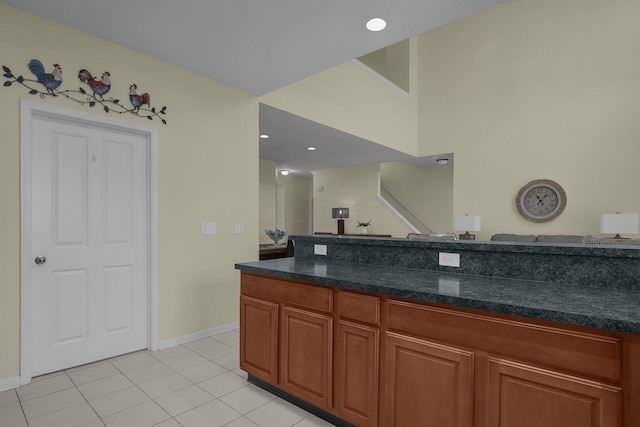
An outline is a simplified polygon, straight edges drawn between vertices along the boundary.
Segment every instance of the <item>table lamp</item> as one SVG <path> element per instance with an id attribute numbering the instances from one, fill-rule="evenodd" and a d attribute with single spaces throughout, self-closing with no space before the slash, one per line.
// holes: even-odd
<path id="1" fill-rule="evenodd" d="M 341 235 L 345 234 L 344 230 L 344 219 L 349 218 L 349 208 L 344 208 L 340 207 L 338 208 L 332 208 L 332 218 L 338 219 L 338 230 L 336 234 Z"/>
<path id="2" fill-rule="evenodd" d="M 478 215 L 465 215 L 463 216 L 454 216 L 453 223 L 453 227 L 455 231 L 460 231 L 464 230 L 466 232 L 463 234 L 459 234 L 459 240 L 475 240 L 475 234 L 470 234 L 469 231 L 481 231 L 481 217 Z"/>
<path id="3" fill-rule="evenodd" d="M 639 214 L 624 214 L 617 213 L 613 214 L 600 214 L 600 228 L 599 230 L 601 234 L 615 234 L 614 239 L 622 239 L 620 233 L 631 234 L 637 234 L 639 231 Z"/>

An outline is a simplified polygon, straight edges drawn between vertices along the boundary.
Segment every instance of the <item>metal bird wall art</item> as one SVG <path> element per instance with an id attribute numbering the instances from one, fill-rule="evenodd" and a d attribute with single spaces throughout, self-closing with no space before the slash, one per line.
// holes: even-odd
<path id="1" fill-rule="evenodd" d="M 110 77 L 112 75 L 107 71 L 104 72 L 99 80 L 92 76 L 90 72 L 85 69 L 81 69 L 78 73 L 78 77 L 81 82 L 86 83 L 90 87 L 93 92 L 93 96 L 99 95 L 101 99 L 104 99 L 103 95 L 110 91 L 111 85 Z"/>
<path id="2" fill-rule="evenodd" d="M 140 107 L 146 104 L 149 107 L 151 107 L 150 100 L 150 95 L 147 93 L 140 95 L 137 94 L 137 86 L 135 83 L 129 86 L 129 93 L 130 101 L 133 106 L 136 113 L 139 111 Z"/>
<path id="3" fill-rule="evenodd" d="M 50 73 L 46 73 L 44 65 L 38 59 L 33 59 L 29 62 L 28 67 L 32 73 L 36 76 L 37 82 L 43 84 L 49 94 L 53 96 L 57 96 L 53 90 L 56 89 L 62 84 L 62 70 L 59 64 L 53 64 L 53 69 Z"/>
<path id="4" fill-rule="evenodd" d="M 16 83 L 23 86 L 29 90 L 29 94 L 38 95 L 42 98 L 62 96 L 83 105 L 91 107 L 101 105 L 106 113 L 126 114 L 126 113 L 152 120 L 157 116 L 163 124 L 168 124 L 165 118 L 167 106 L 157 109 L 151 106 L 150 96 L 147 92 L 139 96 L 136 83 L 129 86 L 129 99 L 133 107 L 129 108 L 121 104 L 119 98 L 109 97 L 107 100 L 104 96 L 112 90 L 111 73 L 107 71 L 103 72 L 100 77 L 94 76 L 85 68 L 80 69 L 78 73 L 78 79 L 89 87 L 89 92 L 81 87 L 77 90 L 68 89 L 62 90 L 63 79 L 62 74 L 62 68 L 59 64 L 54 63 L 50 72 L 47 72 L 45 67 L 39 59 L 31 59 L 28 63 L 28 68 L 35 77 L 35 79 L 26 78 L 21 75 L 15 76 L 9 67 L 3 65 L 4 86 L 9 87 Z"/>

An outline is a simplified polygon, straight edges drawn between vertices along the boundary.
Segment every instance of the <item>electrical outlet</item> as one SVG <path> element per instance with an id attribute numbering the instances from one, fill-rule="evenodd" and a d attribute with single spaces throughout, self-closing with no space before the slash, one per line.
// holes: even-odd
<path id="1" fill-rule="evenodd" d="M 452 253 L 439 253 L 439 265 L 442 266 L 456 267 L 460 267 L 460 254 Z"/>
<path id="2" fill-rule="evenodd" d="M 243 234 L 244 232 L 244 223 L 240 222 L 236 222 L 234 225 L 234 230 L 235 234 Z"/>
<path id="3" fill-rule="evenodd" d="M 327 254 L 327 246 L 325 245 L 315 244 L 314 247 L 314 254 L 317 255 L 321 255 L 326 256 Z"/>
<path id="4" fill-rule="evenodd" d="M 458 279 L 447 279 L 439 278 L 439 292 L 444 295 L 459 296 L 460 290 L 460 284 Z"/>
<path id="5" fill-rule="evenodd" d="M 202 235 L 215 235 L 217 231 L 216 224 L 215 222 L 203 222 L 201 226 L 202 231 Z"/>

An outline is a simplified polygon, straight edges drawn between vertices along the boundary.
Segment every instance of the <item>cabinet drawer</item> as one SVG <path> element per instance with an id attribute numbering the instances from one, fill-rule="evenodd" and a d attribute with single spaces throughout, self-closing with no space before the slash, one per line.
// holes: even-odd
<path id="1" fill-rule="evenodd" d="M 274 301 L 285 304 L 307 308 L 328 313 L 332 312 L 333 300 L 333 291 L 329 288 L 305 284 L 287 280 L 258 275 L 242 272 L 241 277 L 241 294 Z"/>
<path id="2" fill-rule="evenodd" d="M 497 354 L 582 374 L 591 377 L 619 381 L 621 376 L 621 343 L 619 339 L 574 331 L 569 328 L 565 329 L 536 325 L 494 317 L 399 301 L 388 301 L 388 314 L 389 330 L 400 331 Z"/>
<path id="3" fill-rule="evenodd" d="M 349 319 L 357 321 L 379 325 L 380 321 L 380 298 L 378 297 L 349 292 L 341 291 L 338 294 L 338 313 L 341 318 Z"/>

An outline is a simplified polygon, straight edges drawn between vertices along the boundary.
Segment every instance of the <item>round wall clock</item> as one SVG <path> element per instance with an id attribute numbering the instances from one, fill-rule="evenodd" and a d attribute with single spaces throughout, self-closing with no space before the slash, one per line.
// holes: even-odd
<path id="1" fill-rule="evenodd" d="M 525 219 L 534 222 L 546 222 L 555 218 L 561 214 L 565 208 L 567 199 L 566 194 L 562 187 L 557 183 L 551 180 L 542 179 L 529 182 L 520 189 L 516 198 L 516 205 L 519 212 Z"/>

